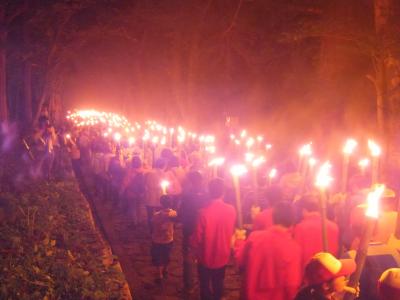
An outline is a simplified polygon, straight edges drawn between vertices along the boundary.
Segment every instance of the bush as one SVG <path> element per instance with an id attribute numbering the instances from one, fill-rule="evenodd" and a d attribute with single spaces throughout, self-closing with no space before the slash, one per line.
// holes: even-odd
<path id="1" fill-rule="evenodd" d="M 22 191 L 2 189 L 0 193 L 0 299 L 120 299 L 125 281 L 122 273 L 117 265 L 106 266 L 103 262 L 106 247 L 92 223 L 89 208 L 74 179 L 70 179 L 66 181 L 34 182 L 25 185 Z"/>

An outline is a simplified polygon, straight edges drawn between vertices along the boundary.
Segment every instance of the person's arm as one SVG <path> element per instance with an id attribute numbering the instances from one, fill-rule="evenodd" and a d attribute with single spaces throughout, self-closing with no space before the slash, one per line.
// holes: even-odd
<path id="1" fill-rule="evenodd" d="M 205 222 L 203 214 L 200 213 L 197 220 L 194 232 L 191 237 L 190 239 L 190 243 L 191 247 L 196 255 L 199 256 L 200 252 L 201 245 L 204 243 L 205 227 Z"/>

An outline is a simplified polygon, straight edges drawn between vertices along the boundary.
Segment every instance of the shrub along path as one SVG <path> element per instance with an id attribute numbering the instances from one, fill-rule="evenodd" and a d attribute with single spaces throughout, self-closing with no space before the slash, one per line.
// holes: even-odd
<path id="1" fill-rule="evenodd" d="M 130 217 L 127 212 L 120 209 L 113 208 L 113 204 L 111 200 L 96 195 L 93 182 L 91 182 L 91 176 L 85 176 L 85 185 L 90 192 L 93 207 L 105 232 L 105 235 L 111 246 L 114 254 L 118 256 L 121 266 L 129 285 L 134 299 L 139 300 L 166 299 L 164 300 L 187 299 L 199 299 L 198 285 L 190 296 L 184 297 L 182 293 L 182 262 L 181 247 L 182 233 L 180 224 L 176 225 L 174 246 L 171 255 L 171 261 L 169 269 L 169 276 L 162 285 L 155 283 L 156 269 L 152 266 L 150 254 L 151 240 L 146 224 L 145 217 L 145 212 L 142 212 L 142 221 L 138 226 L 134 227 Z M 239 277 L 237 270 L 232 263 L 227 267 L 225 282 L 225 299 L 230 300 L 239 299 L 239 290 L 240 286 Z"/>
<path id="2" fill-rule="evenodd" d="M 108 245 L 104 241 L 94 225 L 90 209 L 86 201 L 83 197 L 75 180 L 65 179 L 61 181 L 20 181 L 15 185 L 6 186 L 3 180 L 0 189 L 0 299 L 131 299 L 123 273 L 118 262 L 113 260 Z M 19 172 L 16 171 L 7 175 L 11 178 Z"/>

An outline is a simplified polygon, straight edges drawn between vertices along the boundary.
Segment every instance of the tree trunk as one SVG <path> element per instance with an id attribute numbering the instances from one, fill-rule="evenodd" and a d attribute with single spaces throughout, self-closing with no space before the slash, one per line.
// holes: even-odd
<path id="1" fill-rule="evenodd" d="M 386 138 L 389 128 L 390 121 L 388 117 L 389 102 L 388 99 L 388 91 L 387 64 L 386 62 L 389 55 L 389 50 L 386 44 L 390 15 L 392 4 L 392 0 L 374 0 L 374 17 L 377 46 L 376 61 L 376 81 L 377 103 L 377 125 L 381 138 Z"/>
<path id="2" fill-rule="evenodd" d="M 5 15 L 5 11 L 4 7 L 0 6 L 0 122 L 7 121 L 8 119 L 7 95 L 6 90 L 6 47 L 7 33 Z"/>
<path id="3" fill-rule="evenodd" d="M 377 127 L 380 138 L 384 138 L 387 132 L 388 126 L 387 127 L 388 122 L 387 109 L 388 102 L 387 95 L 387 87 L 386 68 L 383 58 L 378 58 L 378 60 L 376 63 L 376 76 L 375 81 L 376 89 L 376 99 Z"/>
<path id="4" fill-rule="evenodd" d="M 24 120 L 22 120 L 28 124 L 32 121 L 32 66 L 30 62 L 26 61 L 24 65 L 24 116 Z"/>

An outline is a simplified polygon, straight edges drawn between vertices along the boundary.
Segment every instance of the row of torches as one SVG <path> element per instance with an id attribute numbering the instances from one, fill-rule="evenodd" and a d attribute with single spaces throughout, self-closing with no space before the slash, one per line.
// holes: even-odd
<path id="1" fill-rule="evenodd" d="M 67 119 L 77 127 L 100 126 L 103 130 L 103 137 L 108 138 L 113 138 L 117 144 L 125 141 L 130 147 L 136 144 L 143 145 L 143 151 L 146 143 L 156 145 L 172 147 L 175 140 L 178 147 L 186 143 L 199 143 L 209 159 L 208 163 L 213 177 L 217 176 L 219 168 L 226 163 L 225 157 L 216 156 L 217 150 L 215 143 L 216 139 L 214 135 L 208 134 L 198 134 L 192 131 L 186 131 L 181 125 L 175 128 L 164 126 L 153 120 L 148 120 L 142 125 L 138 122 L 132 124 L 123 116 L 113 113 L 94 110 L 76 110 L 67 114 Z M 250 168 L 256 169 L 267 161 L 264 155 L 254 153 L 265 153 L 271 150 L 272 144 L 265 143 L 263 135 L 250 136 L 246 130 L 242 130 L 238 135 L 230 134 L 231 145 L 245 150 L 243 163 L 232 165 L 229 170 L 234 180 L 236 190 L 239 190 L 239 178 L 248 172 Z M 298 163 L 297 170 L 303 177 L 312 176 L 312 172 L 316 166 L 317 160 L 313 155 L 312 143 L 310 142 L 300 147 L 298 151 Z M 343 148 L 343 162 L 341 182 L 341 192 L 346 191 L 350 158 L 358 144 L 355 139 L 347 139 Z M 332 166 L 328 160 L 319 167 L 315 177 L 315 186 L 321 190 L 327 190 L 333 180 L 331 173 Z M 368 140 L 368 146 L 372 160 L 372 182 L 377 184 L 378 174 L 379 158 L 381 154 L 381 147 L 372 140 Z M 277 168 L 271 168 L 267 171 L 268 185 L 272 184 L 278 173 Z M 357 163 L 363 173 L 371 163 L 370 158 L 364 158 Z M 236 192 L 237 196 L 240 203 L 240 192 Z M 163 182 L 164 191 L 167 183 Z M 67 138 L 71 137 L 68 133 Z"/>
<path id="2" fill-rule="evenodd" d="M 75 127 L 89 127 L 94 126 L 102 128 L 104 138 L 114 138 L 116 143 L 126 142 L 129 146 L 142 145 L 144 154 L 146 145 L 173 147 L 174 145 L 180 148 L 186 143 L 198 143 L 202 151 L 208 159 L 208 165 L 213 177 L 217 176 L 219 168 L 226 163 L 225 157 L 217 156 L 216 140 L 215 136 L 210 134 L 198 134 L 192 131 L 186 131 L 181 125 L 175 128 L 164 126 L 153 120 L 148 120 L 142 125 L 136 121 L 133 125 L 124 117 L 114 113 L 104 112 L 93 110 L 78 110 L 68 113 L 67 118 Z M 240 178 L 252 169 L 253 174 L 257 174 L 255 170 L 267 161 L 264 155 L 273 148 L 271 144 L 265 142 L 262 135 L 251 137 L 245 129 L 238 134 L 230 134 L 230 144 L 244 151 L 243 163 L 231 165 L 229 170 L 232 176 L 234 185 L 239 227 L 243 228 L 240 188 Z M 365 213 L 369 221 L 367 226 L 372 226 L 372 220 L 377 220 L 379 213 L 379 202 L 385 189 L 384 185 L 378 184 L 378 171 L 381 147 L 370 138 L 367 143 L 371 159 L 363 158 L 359 160 L 358 164 L 363 174 L 369 165 L 372 165 L 371 174 L 373 186 L 366 199 L 367 209 Z M 333 180 L 332 173 L 332 165 L 328 160 L 320 165 L 315 175 L 314 185 L 320 190 L 321 195 L 322 233 L 324 250 L 328 250 L 326 231 L 326 212 L 327 192 Z M 313 155 L 312 143 L 310 142 L 300 147 L 298 151 L 298 161 L 297 170 L 304 178 L 311 177 L 318 161 Z M 340 191 L 345 194 L 348 178 L 348 172 L 350 160 L 358 144 L 356 140 L 350 138 L 346 140 L 342 150 L 343 161 Z M 272 184 L 278 173 L 277 168 L 271 168 L 267 170 L 268 185 Z M 164 180 L 160 183 L 163 194 L 167 193 L 169 182 Z M 358 259 L 359 269 L 363 267 L 362 257 Z M 358 255 L 366 252 L 359 248 Z M 358 282 L 358 278 L 353 278 L 353 283 Z M 65 138 L 72 138 L 69 134 Z M 254 188 L 258 188 L 256 182 Z M 368 243 L 362 246 L 367 247 Z"/>

